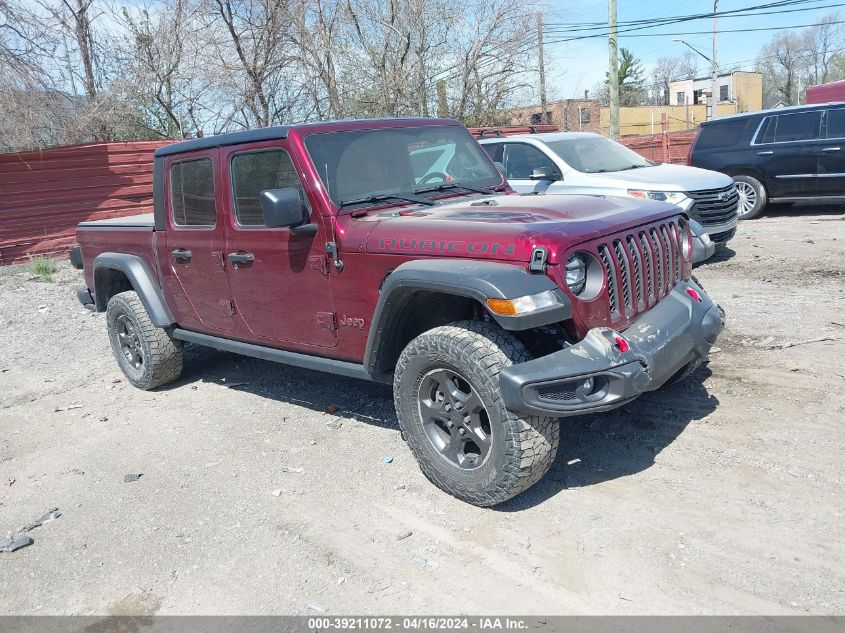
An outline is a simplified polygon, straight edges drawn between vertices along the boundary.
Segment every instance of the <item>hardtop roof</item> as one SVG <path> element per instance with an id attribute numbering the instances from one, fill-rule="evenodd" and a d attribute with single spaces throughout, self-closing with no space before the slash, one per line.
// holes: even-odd
<path id="1" fill-rule="evenodd" d="M 311 133 L 323 131 L 327 132 L 348 131 L 357 129 L 399 127 L 396 123 L 404 123 L 416 126 L 461 125 L 457 120 L 442 118 L 381 118 L 379 119 L 357 119 L 326 121 L 252 129 L 210 136 L 178 142 L 161 147 L 155 151 L 155 157 L 165 156 L 212 148 L 262 141 L 287 138 L 291 131 L 305 129 Z"/>

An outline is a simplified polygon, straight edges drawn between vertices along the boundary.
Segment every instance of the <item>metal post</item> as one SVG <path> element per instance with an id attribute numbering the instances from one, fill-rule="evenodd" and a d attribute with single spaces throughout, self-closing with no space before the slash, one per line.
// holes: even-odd
<path id="1" fill-rule="evenodd" d="M 540 100 L 541 110 L 540 123 L 551 123 L 547 114 L 547 101 L 545 80 L 544 57 L 543 32 L 543 17 L 541 11 L 536 14 L 537 26 L 538 47 L 539 63 L 539 80 Z"/>
<path id="2" fill-rule="evenodd" d="M 711 97 L 711 107 L 710 118 L 714 120 L 717 116 L 717 106 L 718 98 L 717 94 L 718 88 L 717 84 L 718 80 L 717 75 L 717 14 L 718 0 L 714 0 L 713 21 L 713 35 L 712 58 Z"/>
<path id="3" fill-rule="evenodd" d="M 608 0 L 609 53 L 609 64 L 608 79 L 610 114 L 609 136 L 613 139 L 619 138 L 619 82 L 617 44 L 617 0 Z"/>

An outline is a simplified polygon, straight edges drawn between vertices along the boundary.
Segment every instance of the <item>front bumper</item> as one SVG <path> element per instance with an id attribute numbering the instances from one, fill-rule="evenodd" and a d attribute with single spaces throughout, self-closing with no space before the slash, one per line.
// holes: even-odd
<path id="1" fill-rule="evenodd" d="M 543 357 L 508 367 L 499 374 L 500 387 L 506 406 L 512 411 L 561 417 L 609 410 L 625 404 L 647 391 L 657 389 L 677 374 L 704 361 L 724 325 L 724 313 L 694 281 L 680 282 L 662 301 L 629 326 L 622 335 L 629 345 L 627 352 L 621 352 L 614 338 L 620 334 L 610 328 L 603 327 L 591 329 L 581 342 Z M 686 292 L 688 288 L 696 291 L 702 300 L 698 302 Z"/>

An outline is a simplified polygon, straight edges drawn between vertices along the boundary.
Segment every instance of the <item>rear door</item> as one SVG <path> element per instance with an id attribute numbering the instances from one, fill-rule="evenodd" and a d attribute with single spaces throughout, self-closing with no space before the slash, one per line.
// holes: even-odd
<path id="1" fill-rule="evenodd" d="M 562 182 L 558 180 L 536 180 L 529 178 L 535 169 L 547 169 L 554 173 L 560 174 L 560 171 L 553 161 L 538 148 L 527 143 L 513 142 L 504 142 L 503 147 L 502 164 L 504 165 L 506 178 L 513 189 L 520 193 L 545 192 L 552 186 Z"/>
<path id="2" fill-rule="evenodd" d="M 173 312 L 181 326 L 189 329 L 228 332 L 236 327 L 227 277 L 224 267 L 225 230 L 222 211 L 222 192 L 219 187 L 220 151 L 215 149 L 170 157 L 165 162 L 165 181 L 167 220 L 167 228 L 162 239 L 166 239 L 165 258 L 161 257 L 162 278 Z"/>
<path id="3" fill-rule="evenodd" d="M 291 347 L 315 346 L 326 347 L 335 346 L 337 339 L 332 296 L 325 249 L 326 238 L 322 219 L 317 211 L 313 210 L 303 188 L 298 169 L 284 146 L 275 142 L 256 145 L 248 150 L 224 149 L 223 155 L 226 177 L 231 189 L 226 198 L 227 214 L 226 240 L 227 268 L 236 310 L 248 329 L 250 339 L 267 344 L 289 343 Z M 294 235 L 289 228 L 269 228 L 265 227 L 259 196 L 262 190 L 295 187 L 299 190 L 302 201 L 319 227 L 316 235 Z M 251 256 L 251 261 L 240 263 L 233 260 L 233 256 Z"/>
<path id="4" fill-rule="evenodd" d="M 818 158 L 817 151 L 821 121 L 821 111 L 812 111 L 772 115 L 764 118 L 753 142 L 754 164 L 764 175 L 769 198 L 784 197 L 804 197 L 816 195 L 818 188 Z"/>
<path id="5" fill-rule="evenodd" d="M 819 165 L 818 194 L 825 196 L 845 196 L 845 107 L 841 108 L 831 108 L 825 111 L 823 126 L 823 139 L 818 146 L 818 161 Z"/>

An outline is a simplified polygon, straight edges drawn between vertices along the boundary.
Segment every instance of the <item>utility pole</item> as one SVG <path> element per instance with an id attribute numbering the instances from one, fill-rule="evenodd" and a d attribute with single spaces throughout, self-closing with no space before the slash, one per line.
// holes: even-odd
<path id="1" fill-rule="evenodd" d="M 713 23 L 712 67 L 711 86 L 711 109 L 710 116 L 711 120 L 717 118 L 717 108 L 718 98 L 717 93 L 718 89 L 717 66 L 717 14 L 718 0 L 714 0 Z"/>
<path id="2" fill-rule="evenodd" d="M 544 55 L 543 30 L 543 17 L 541 12 L 537 12 L 536 18 L 537 22 L 538 51 L 539 63 L 539 81 L 540 103 L 541 110 L 540 123 L 551 123 L 547 113 L 547 100 L 545 80 Z"/>
<path id="3" fill-rule="evenodd" d="M 609 53 L 608 87 L 609 91 L 610 113 L 609 137 L 616 140 L 619 136 L 619 80 L 617 46 L 617 0 L 608 0 Z"/>

